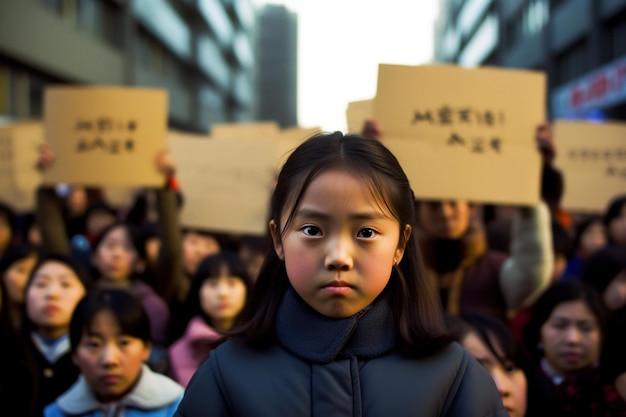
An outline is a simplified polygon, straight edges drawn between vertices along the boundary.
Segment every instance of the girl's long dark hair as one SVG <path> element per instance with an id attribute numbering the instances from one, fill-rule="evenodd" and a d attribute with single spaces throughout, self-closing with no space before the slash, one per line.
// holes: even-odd
<path id="1" fill-rule="evenodd" d="M 397 159 L 380 141 L 356 135 L 344 135 L 339 132 L 328 134 L 319 134 L 309 139 L 296 148 L 286 161 L 280 172 L 271 198 L 269 218 L 279 225 L 288 226 L 309 184 L 320 174 L 330 169 L 347 170 L 363 179 L 369 186 L 372 192 L 399 223 L 401 239 L 404 239 L 404 229 L 407 224 L 415 227 L 414 195 L 408 180 Z M 426 355 L 445 347 L 451 340 L 445 326 L 439 298 L 426 279 L 423 264 L 415 236 L 413 232 L 407 240 L 399 243 L 405 246 L 404 256 L 399 264 L 393 268 L 390 280 L 384 291 L 389 293 L 394 310 L 399 349 L 414 356 Z M 287 275 L 284 261 L 280 260 L 274 250 L 270 248 L 241 316 L 242 325 L 230 332 L 231 338 L 261 347 L 273 340 L 273 326 L 280 301 L 290 284 Z M 282 218 L 285 208 L 291 208 L 286 219 Z"/>

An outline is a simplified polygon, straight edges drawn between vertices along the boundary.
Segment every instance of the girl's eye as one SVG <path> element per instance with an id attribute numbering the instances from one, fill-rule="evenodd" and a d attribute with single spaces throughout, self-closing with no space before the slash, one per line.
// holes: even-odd
<path id="1" fill-rule="evenodd" d="M 321 231 L 318 227 L 314 226 L 304 226 L 302 229 L 302 231 L 305 235 L 310 236 L 319 236 L 321 235 Z"/>
<path id="2" fill-rule="evenodd" d="M 374 230 L 370 228 L 363 228 L 365 229 L 361 229 L 358 234 L 359 237 L 367 238 L 371 238 L 375 236 L 376 234 L 375 230 Z"/>
<path id="3" fill-rule="evenodd" d="M 517 371 L 518 369 L 518 368 L 514 363 L 510 362 L 506 362 L 505 365 L 505 371 L 508 373 L 513 373 Z"/>
<path id="4" fill-rule="evenodd" d="M 130 343 L 130 339 L 126 338 L 123 338 L 118 341 L 119 346 L 124 347 L 129 345 Z"/>

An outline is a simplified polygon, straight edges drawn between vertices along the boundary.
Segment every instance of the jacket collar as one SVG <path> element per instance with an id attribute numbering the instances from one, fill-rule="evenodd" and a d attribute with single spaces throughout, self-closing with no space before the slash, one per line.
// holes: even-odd
<path id="1" fill-rule="evenodd" d="M 364 359 L 380 356 L 392 350 L 396 343 L 394 319 L 390 301 L 387 296 L 381 295 L 370 305 L 358 313 L 350 317 L 341 319 L 334 319 L 322 315 L 312 308 L 290 287 L 285 294 L 279 307 L 276 319 L 275 332 L 278 343 L 291 353 L 305 360 L 320 363 L 328 363 L 336 359 L 355 357 Z"/>
<path id="2" fill-rule="evenodd" d="M 156 409 L 170 405 L 183 395 L 183 387 L 171 379 L 152 371 L 145 363 L 142 368 L 140 379 L 135 387 L 125 396 L 119 402 L 116 408 L 127 407 L 145 409 Z M 64 413 L 82 415 L 93 411 L 102 410 L 106 406 L 98 401 L 84 377 L 80 375 L 76 383 L 67 391 L 60 396 L 57 401 L 58 406 Z"/>

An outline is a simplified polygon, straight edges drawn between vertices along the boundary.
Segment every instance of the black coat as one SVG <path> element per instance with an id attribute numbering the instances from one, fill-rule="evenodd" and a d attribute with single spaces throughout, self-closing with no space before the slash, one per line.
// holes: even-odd
<path id="1" fill-rule="evenodd" d="M 409 357 L 396 351 L 390 306 L 384 302 L 375 303 L 369 311 L 346 319 L 332 320 L 316 313 L 290 290 L 279 310 L 276 326 L 276 343 L 266 349 L 256 349 L 229 341 L 217 348 L 190 381 L 175 417 L 218 416 L 318 416 L 322 417 L 361 416 L 369 417 L 438 416 L 463 416 L 468 417 L 507 416 L 491 376 L 456 342 L 435 355 L 421 359 Z"/>

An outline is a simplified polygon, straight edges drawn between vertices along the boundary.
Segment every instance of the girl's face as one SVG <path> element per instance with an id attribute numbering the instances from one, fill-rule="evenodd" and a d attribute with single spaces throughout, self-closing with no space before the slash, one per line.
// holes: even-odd
<path id="1" fill-rule="evenodd" d="M 439 239 L 458 239 L 466 232 L 469 226 L 471 217 L 471 209 L 468 201 L 458 200 L 451 201 L 426 201 L 418 203 L 418 217 L 420 225 L 427 235 Z"/>
<path id="2" fill-rule="evenodd" d="M 586 228 L 581 237 L 579 249 L 583 256 L 589 257 L 607 244 L 606 232 L 604 226 L 600 221 L 593 223 Z"/>
<path id="3" fill-rule="evenodd" d="M 226 271 L 218 277 L 205 279 L 200 289 L 200 302 L 202 310 L 210 317 L 213 324 L 217 329 L 224 330 L 231 328 L 237 316 L 243 308 L 246 297 L 246 287 L 241 278 L 230 275 Z"/>
<path id="4" fill-rule="evenodd" d="M 472 330 L 462 339 L 462 344 L 479 363 L 489 372 L 493 379 L 500 394 L 504 406 L 507 410 L 510 417 L 524 417 L 526 411 L 527 397 L 527 380 L 523 371 L 515 365 L 512 361 L 508 361 L 503 364 L 492 352 L 486 344 Z M 500 346 L 494 338 L 490 341 L 498 354 L 503 358 L 503 353 Z"/>
<path id="5" fill-rule="evenodd" d="M 599 357 L 601 341 L 601 333 L 596 317 L 584 301 L 576 300 L 561 303 L 555 307 L 547 321 L 540 328 L 540 338 L 548 364 L 554 371 L 563 376 L 595 364 Z"/>
<path id="6" fill-rule="evenodd" d="M 117 320 L 109 310 L 102 310 L 95 315 L 89 329 L 84 331 L 77 347 L 73 355 L 73 360 L 100 402 L 110 402 L 119 400 L 132 389 L 140 376 L 142 365 L 148 358 L 150 354 L 150 344 L 146 344 L 143 340 L 129 335 L 123 334 Z"/>
<path id="7" fill-rule="evenodd" d="M 614 311 L 619 309 L 626 304 L 626 269 L 624 269 L 616 276 L 612 280 L 606 288 L 602 295 L 603 299 L 605 305 L 609 310 Z"/>
<path id="8" fill-rule="evenodd" d="M 26 290 L 26 305 L 27 315 L 37 328 L 40 333 L 49 338 L 57 338 L 67 333 L 74 308 L 85 293 L 85 288 L 73 270 L 63 263 L 55 261 L 49 261 L 40 266 L 34 274 L 32 281 Z"/>
<path id="9" fill-rule="evenodd" d="M 609 223 L 608 232 L 616 244 L 626 246 L 626 203 L 621 207 L 620 216 L 616 217 Z"/>
<path id="10" fill-rule="evenodd" d="M 198 266 L 203 259 L 209 255 L 216 253 L 220 250 L 219 244 L 215 238 L 191 231 L 189 231 L 184 234 L 182 241 L 183 251 L 183 265 L 188 275 L 193 276 Z"/>
<path id="11" fill-rule="evenodd" d="M 6 271 L 3 277 L 5 286 L 9 300 L 15 305 L 20 305 L 24 303 L 24 297 L 25 287 L 29 276 L 36 262 L 37 258 L 35 255 L 32 255 L 14 262 Z"/>
<path id="12" fill-rule="evenodd" d="M 104 278 L 113 281 L 123 281 L 128 279 L 131 275 L 138 257 L 128 232 L 124 226 L 120 226 L 112 228 L 101 241 L 94 254 L 93 259 L 93 264 L 97 268 Z"/>
<path id="13" fill-rule="evenodd" d="M 367 184 L 353 174 L 339 170 L 329 170 L 316 177 L 307 188 L 288 228 L 281 234 L 285 224 L 278 225 L 271 221 L 270 227 L 277 256 L 285 262 L 288 277 L 294 289 L 310 306 L 323 315 L 333 318 L 344 318 L 354 315 L 372 302 L 382 291 L 389 281 L 393 265 L 399 263 L 404 253 L 404 246 L 400 244 L 400 228 L 404 231 L 403 241 L 407 240 L 411 232 L 410 224 L 402 227 L 372 194 Z M 287 219 L 290 212 L 288 206 L 282 214 L 282 219 Z"/>

